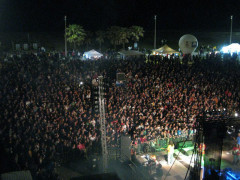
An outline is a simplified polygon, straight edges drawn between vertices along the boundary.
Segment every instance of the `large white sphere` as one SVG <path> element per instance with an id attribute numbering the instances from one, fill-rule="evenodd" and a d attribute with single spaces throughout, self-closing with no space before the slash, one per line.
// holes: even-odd
<path id="1" fill-rule="evenodd" d="M 181 50 L 183 53 L 184 54 L 189 54 L 193 53 L 196 49 L 198 45 L 198 41 L 197 41 L 196 37 L 190 34 L 185 34 L 187 35 L 183 35 L 180 39 L 179 42 L 179 46 Z"/>

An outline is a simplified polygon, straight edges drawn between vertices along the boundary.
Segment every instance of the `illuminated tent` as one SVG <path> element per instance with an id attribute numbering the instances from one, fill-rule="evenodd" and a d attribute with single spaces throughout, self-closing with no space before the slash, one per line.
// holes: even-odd
<path id="1" fill-rule="evenodd" d="M 235 53 L 240 53 L 240 44 L 236 43 L 233 43 L 227 46 L 225 46 L 220 50 L 224 53 L 232 53 L 230 54 Z"/>
<path id="2" fill-rule="evenodd" d="M 84 52 L 83 56 L 87 59 L 98 59 L 102 57 L 104 55 L 100 53 L 93 49 L 94 50 L 87 51 L 89 52 Z"/>
<path id="3" fill-rule="evenodd" d="M 123 60 L 124 59 L 135 57 L 140 57 L 144 56 L 144 53 L 138 51 L 132 50 L 122 50 L 118 52 Z"/>
<path id="4" fill-rule="evenodd" d="M 179 52 L 171 48 L 167 45 L 165 43 L 165 45 L 158 49 L 153 50 L 152 54 L 158 55 L 159 54 L 168 54 L 179 53 Z"/>

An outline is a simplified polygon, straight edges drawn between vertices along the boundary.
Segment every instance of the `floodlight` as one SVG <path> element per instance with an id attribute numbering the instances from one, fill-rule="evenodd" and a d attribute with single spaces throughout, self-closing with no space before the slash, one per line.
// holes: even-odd
<path id="1" fill-rule="evenodd" d="M 236 111 L 234 115 L 236 117 L 238 117 L 238 113 Z"/>

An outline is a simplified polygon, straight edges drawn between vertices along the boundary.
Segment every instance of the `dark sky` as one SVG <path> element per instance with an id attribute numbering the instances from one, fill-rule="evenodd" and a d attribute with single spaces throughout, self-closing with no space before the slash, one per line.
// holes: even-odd
<path id="1" fill-rule="evenodd" d="M 157 21 L 158 29 L 163 30 L 182 30 L 186 29 L 203 30 L 217 30 L 215 31 L 229 30 L 230 20 L 230 15 L 234 15 L 233 24 L 233 29 L 240 29 L 240 4 L 239 0 L 226 0 L 222 1 L 216 0 L 194 0 L 190 1 L 176 0 L 175 1 L 169 0 L 0 0 L 0 31 L 9 31 L 16 32 L 20 31 L 27 32 L 32 32 L 37 31 L 42 32 L 63 31 L 64 25 L 64 15 L 68 15 L 68 23 L 74 23 L 82 25 L 87 30 L 93 30 L 104 29 L 113 25 L 125 26 L 138 25 L 142 26 L 147 30 L 153 30 L 154 21 L 153 18 L 155 13 L 157 16 Z"/>

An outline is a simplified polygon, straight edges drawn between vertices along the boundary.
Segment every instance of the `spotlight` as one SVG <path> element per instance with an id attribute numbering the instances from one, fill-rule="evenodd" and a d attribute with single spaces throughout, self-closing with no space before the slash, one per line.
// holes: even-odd
<path id="1" fill-rule="evenodd" d="M 234 115 L 236 117 L 238 117 L 238 113 L 236 111 Z"/>
<path id="2" fill-rule="evenodd" d="M 224 108 L 223 110 L 225 111 L 227 109 Z"/>

